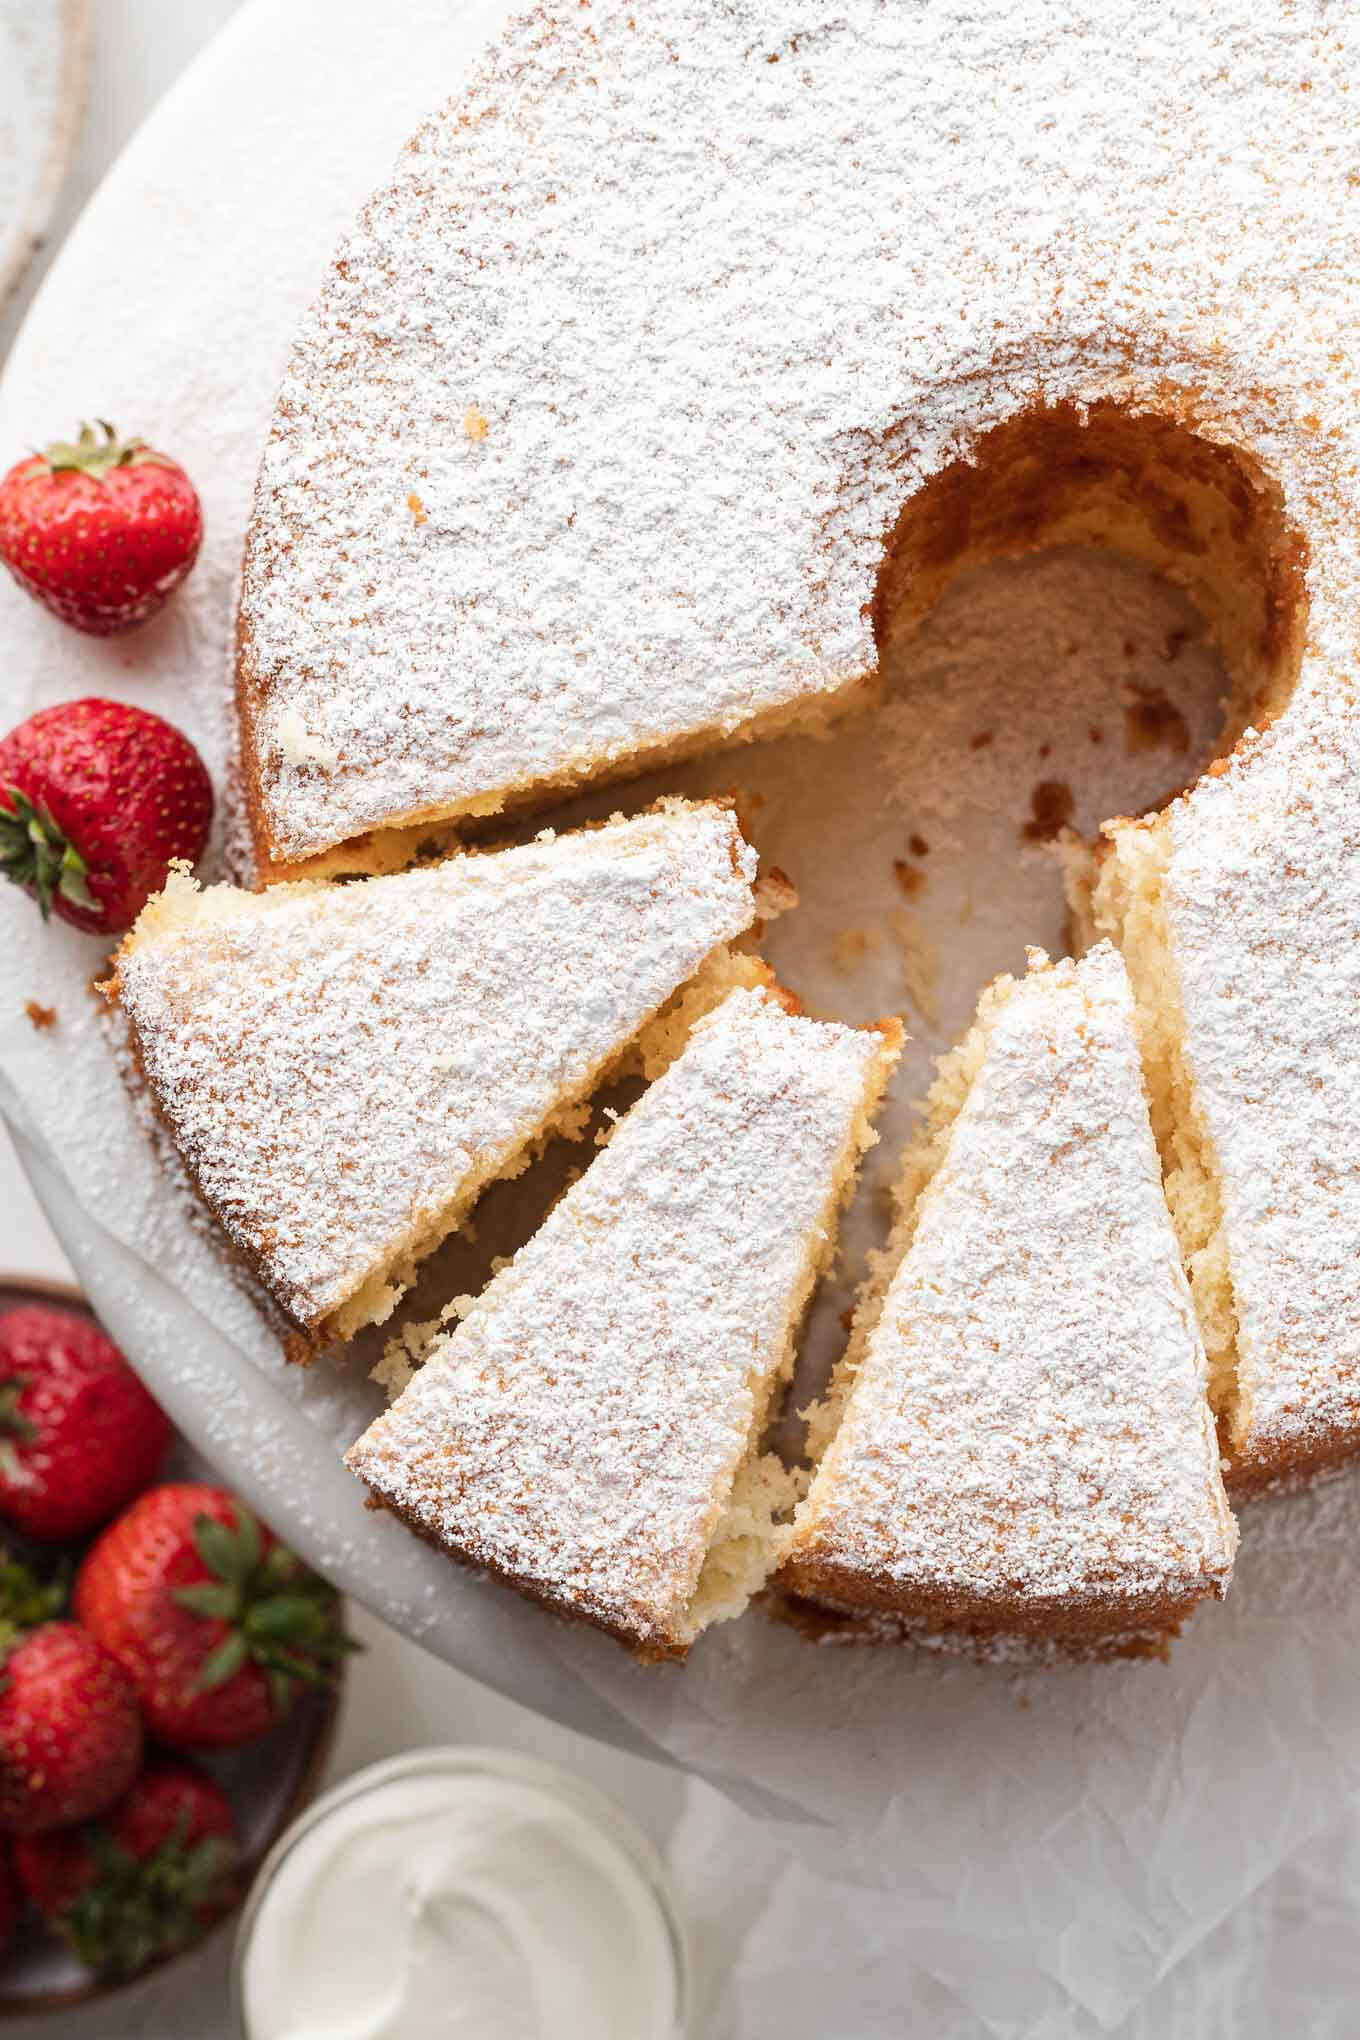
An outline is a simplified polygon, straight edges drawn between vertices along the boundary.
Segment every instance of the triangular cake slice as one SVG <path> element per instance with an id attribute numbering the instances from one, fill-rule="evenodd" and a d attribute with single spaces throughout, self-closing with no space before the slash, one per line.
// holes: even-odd
<path id="1" fill-rule="evenodd" d="M 1026 980 L 1001 979 L 985 994 L 974 1029 L 939 1068 L 924 1145 L 909 1158 L 899 1226 L 858 1311 L 850 1347 L 814 1443 L 832 1431 L 797 1523 L 783 1582 L 793 1592 L 851 1617 L 847 1634 L 911 1636 L 968 1649 L 1018 1655 L 1155 1649 L 1201 1597 L 1223 1593 L 1236 1538 L 1222 1488 L 1202 1344 L 1165 1203 L 1143 1089 L 1129 983 L 1118 955 L 1105 943 L 1081 961 L 1051 965 L 1036 951 Z"/>
<path id="2" fill-rule="evenodd" d="M 1154 1118 L 1171 1203 L 1209 1351 L 1212 1390 L 1235 1494 L 1304 1478 L 1360 1453 L 1360 820 L 1360 728 L 1337 687 L 1332 741 L 1320 741 L 1298 722 L 1249 736 L 1234 755 L 1159 816 L 1109 823 L 1091 909 L 1096 931 L 1120 940 L 1135 987 Z"/>
<path id="3" fill-rule="evenodd" d="M 644 815 L 521 846 L 346 885 L 299 883 L 256 895 L 175 875 L 122 945 L 108 992 L 127 1013 L 137 1057 L 161 1117 L 198 1187 L 234 1245 L 312 1348 L 387 1317 L 421 1259 L 451 1233 L 487 1184 L 522 1168 L 536 1143 L 570 1126 L 571 1114 L 678 989 L 702 972 L 711 1002 L 762 967 L 728 955 L 723 946 L 753 922 L 756 859 L 725 804 L 671 801 Z"/>
<path id="4" fill-rule="evenodd" d="M 759 1447 L 775 1392 L 792 1372 L 796 1335 L 816 1279 L 833 1254 L 838 1214 L 872 1134 L 870 1118 L 901 1047 L 897 1021 L 862 1031 L 792 1015 L 775 994 L 741 989 L 696 1026 L 685 1050 L 619 1125 L 605 1150 L 452 1332 L 439 1338 L 409 1388 L 352 1449 L 348 1462 L 381 1500 L 427 1537 L 548 1604 L 588 1619 L 648 1657 L 681 1656 L 707 1624 L 739 1613 L 782 1556 L 797 1480 Z"/>

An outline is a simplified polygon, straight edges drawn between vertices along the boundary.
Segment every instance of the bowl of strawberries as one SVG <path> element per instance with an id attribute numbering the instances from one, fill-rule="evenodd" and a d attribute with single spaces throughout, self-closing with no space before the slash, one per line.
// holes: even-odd
<path id="1" fill-rule="evenodd" d="M 236 1909 L 262 1856 L 316 1790 L 332 1737 L 348 1643 L 340 1599 L 197 1461 L 75 1291 L 0 1277 L 0 2016 L 70 2006 L 115 1989 L 193 1947 Z"/>

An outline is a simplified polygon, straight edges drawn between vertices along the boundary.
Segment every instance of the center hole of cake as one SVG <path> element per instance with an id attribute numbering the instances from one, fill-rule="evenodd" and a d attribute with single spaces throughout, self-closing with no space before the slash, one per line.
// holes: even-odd
<path id="1" fill-rule="evenodd" d="M 1243 456 L 1173 420 L 1107 403 L 1079 412 L 1073 405 L 1029 410 L 980 439 L 970 460 L 948 465 L 906 504 L 887 543 L 875 597 L 873 624 L 894 723 L 912 709 L 938 723 L 946 710 L 977 723 L 967 741 L 990 756 L 996 799 L 1028 793 L 1020 840 L 1039 843 L 1069 824 L 1088 833 L 1111 814 L 1160 805 L 1187 785 L 1249 725 L 1280 712 L 1295 682 L 1305 621 L 1303 544 L 1288 524 L 1279 490 Z M 1069 773 L 1028 771 L 1062 751 Z"/>

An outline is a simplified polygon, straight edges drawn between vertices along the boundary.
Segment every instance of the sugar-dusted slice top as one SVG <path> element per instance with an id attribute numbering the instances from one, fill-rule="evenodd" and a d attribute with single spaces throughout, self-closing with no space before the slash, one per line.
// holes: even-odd
<path id="1" fill-rule="evenodd" d="M 601 1070 L 714 949 L 751 924 L 756 859 L 724 805 L 675 803 L 594 829 L 353 884 L 283 886 L 258 896 L 219 886 L 199 893 L 185 876 L 147 910 L 117 959 L 116 986 L 159 1108 L 207 1200 L 291 1316 L 307 1326 L 324 1318 L 468 1182 L 504 1172 L 558 1109 L 583 1095 Z"/>
<path id="2" fill-rule="evenodd" d="M 984 1055 L 916 1212 L 915 1228 L 859 1363 L 841 1426 L 823 1459 L 795 1538 L 794 1567 L 832 1567 L 845 1583 L 873 1582 L 885 1606 L 897 1595 L 901 1610 L 960 1605 L 1162 1604 L 1213 1590 L 1227 1578 L 1236 1538 L 1222 1490 L 1202 1345 L 1165 1203 L 1144 1093 L 1127 975 L 1115 950 L 1103 943 L 1080 962 L 1035 967 L 986 1018 Z"/>
<path id="3" fill-rule="evenodd" d="M 833 1244 L 837 1207 L 870 1134 L 868 1116 L 896 1057 L 901 1030 L 863 1031 L 789 1015 L 770 994 L 738 990 L 695 1029 L 686 1050 L 620 1123 L 608 1146 L 452 1334 L 443 1337 L 400 1400 L 358 1441 L 349 1462 L 384 1500 L 431 1538 L 553 1603 L 579 1611 L 637 1643 L 666 1651 L 690 1641 L 699 1579 L 743 1462 L 756 1442 L 772 1386 L 792 1359 L 792 1338 L 814 1280 Z"/>

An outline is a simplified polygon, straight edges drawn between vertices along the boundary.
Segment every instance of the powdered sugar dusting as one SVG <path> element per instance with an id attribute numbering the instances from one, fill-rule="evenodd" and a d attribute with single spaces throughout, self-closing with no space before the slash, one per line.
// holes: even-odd
<path id="1" fill-rule="evenodd" d="M 246 693 L 267 826 L 281 855 L 300 856 L 381 822 L 572 774 L 696 730 L 731 733 L 777 705 L 816 702 L 876 664 L 868 613 L 885 534 L 907 494 L 989 428 L 1042 398 L 1188 409 L 1203 432 L 1247 445 L 1277 477 L 1315 545 L 1326 610 L 1317 655 L 1349 651 L 1357 585 L 1355 519 L 1346 502 L 1358 442 L 1351 351 L 1350 26 L 1330 7 L 1273 1 L 1247 25 L 1229 0 L 1160 16 L 1101 0 L 1067 8 L 1060 38 L 1042 0 L 1005 8 L 847 0 L 828 14 L 805 0 L 551 2 L 510 29 L 450 108 L 427 122 L 345 246 L 294 353 L 263 464 L 245 579 Z M 289 761 L 278 719 L 292 708 L 336 767 Z M 488 421 L 484 439 L 466 435 L 468 405 Z"/>
<path id="2" fill-rule="evenodd" d="M 253 897 L 218 887 L 196 897 L 200 918 L 157 928 L 155 904 L 119 959 L 118 982 L 149 1080 L 174 1137 L 213 1209 L 295 1319 L 315 1323 L 389 1260 L 411 1228 L 435 1217 L 466 1179 L 504 1172 L 555 1109 L 584 1095 L 599 1071 L 715 947 L 751 924 L 755 859 L 725 808 L 680 803 L 597 829 L 351 886 L 296 886 Z"/>
<path id="3" fill-rule="evenodd" d="M 860 1365 L 842 1427 L 821 1466 L 796 1535 L 793 1564 L 828 1564 L 892 1584 L 910 1617 L 920 1596 L 960 1593 L 973 1604 L 1128 1602 L 1222 1591 L 1237 1542 L 1220 1483 L 1202 1344 L 1161 1191 L 1159 1167 L 1144 1097 L 1128 979 L 1115 950 L 1102 944 L 1080 963 L 1034 968 L 988 1024 L 985 1059 L 954 1125 L 944 1159 L 922 1198 L 915 1232 Z"/>
<path id="4" fill-rule="evenodd" d="M 883 1082 L 890 1056 L 882 1036 L 789 1016 L 772 997 L 738 991 L 696 1028 L 687 1049 L 619 1125 L 608 1146 L 429 1359 L 399 1402 L 356 1445 L 349 1462 L 383 1498 L 438 1541 L 542 1595 L 642 1640 L 668 1646 L 688 1641 L 685 1618 L 716 1526 L 774 1378 L 788 1360 L 789 1314 L 834 1222 L 837 1181 L 855 1150 L 857 1119 Z"/>

